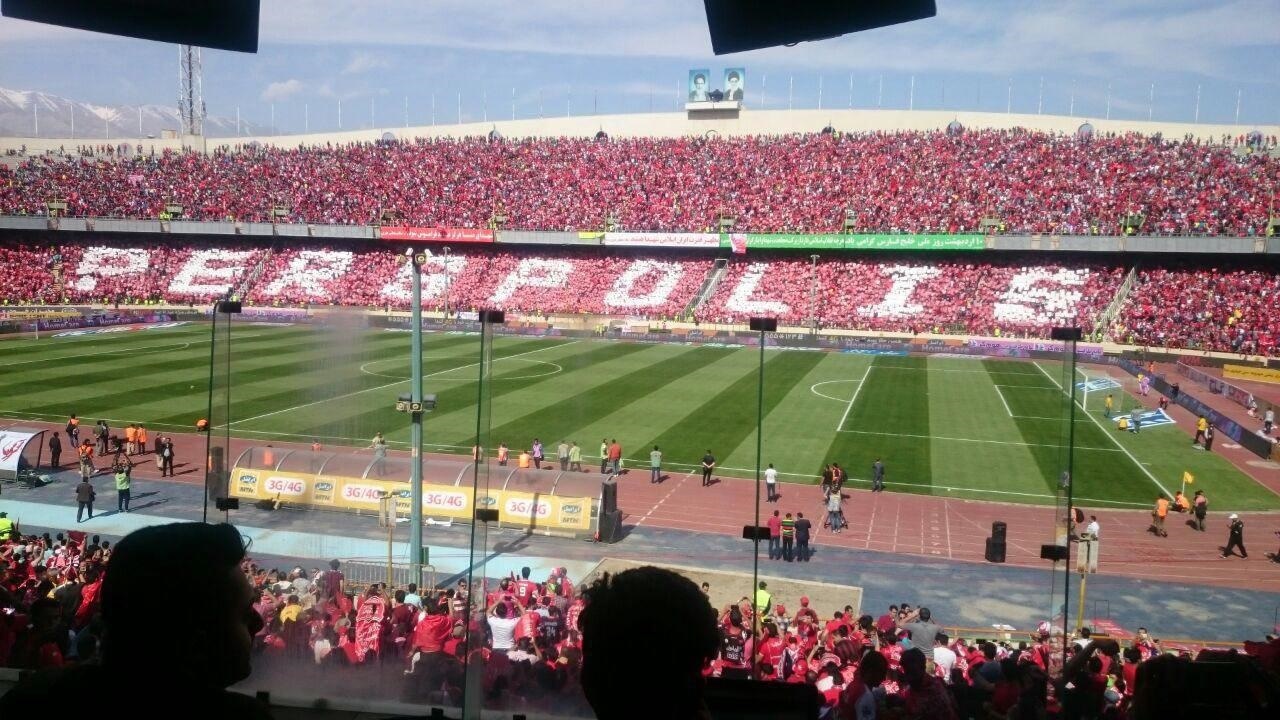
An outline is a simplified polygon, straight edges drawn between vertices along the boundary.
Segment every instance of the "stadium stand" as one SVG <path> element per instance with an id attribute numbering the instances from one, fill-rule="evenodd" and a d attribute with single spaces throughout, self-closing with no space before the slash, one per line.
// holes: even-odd
<path id="1" fill-rule="evenodd" d="M 1139 285 L 1129 296 L 1113 332 L 1115 338 L 1132 344 L 1275 356 L 1280 333 L 1280 274 L 1274 268 L 1238 267 L 1198 268 L 1181 263 L 1166 267 L 1145 268 L 1138 272 Z"/>
<path id="2" fill-rule="evenodd" d="M 823 696 L 824 712 L 837 709 L 850 718 L 863 695 L 879 685 L 880 701 L 906 708 L 909 717 L 1152 717 L 1136 712 L 1159 680 L 1148 675 L 1144 688 L 1136 680 L 1162 662 L 1189 663 L 1191 656 L 1247 665 L 1250 671 L 1240 676 L 1257 698 L 1275 698 L 1280 642 L 1244 643 L 1243 654 L 1161 643 L 1141 633 L 1121 640 L 1071 641 L 1055 631 L 1047 621 L 1021 639 L 997 630 L 988 641 L 947 635 L 925 608 L 895 607 L 880 617 L 854 617 L 849 608 L 811 608 L 807 598 L 771 598 L 763 609 L 746 600 L 719 609 L 720 651 L 702 672 L 710 677 L 757 672 L 763 681 L 812 684 Z M 248 558 L 240 565 L 257 597 L 252 607 L 264 621 L 252 644 L 256 676 L 285 673 L 294 688 L 315 684 L 327 693 L 384 694 L 407 702 L 460 705 L 467 663 L 479 668 L 485 708 L 516 713 L 538 712 L 573 717 L 590 716 L 578 679 L 582 653 L 577 620 L 585 605 L 580 591 L 560 569 L 542 581 L 512 578 L 468 590 L 465 581 L 448 588 L 390 588 L 347 584 L 337 560 L 327 569 L 270 570 Z M 53 669 L 96 661 L 101 649 L 101 586 L 110 568 L 112 544 L 73 530 L 65 533 L 6 537 L 0 544 L 0 668 Z M 1211 701 L 1233 703 L 1231 717 L 1260 717 L 1243 698 L 1248 692 Z M 1187 703 L 1191 686 L 1166 690 Z M 762 613 L 760 635 L 752 632 L 756 612 Z"/>
<path id="3" fill-rule="evenodd" d="M 486 228 L 496 207 L 504 208 L 508 229 L 553 230 L 599 229 L 611 213 L 628 230 L 699 231 L 713 227 L 722 212 L 736 217 L 736 231 L 841 231 L 847 210 L 855 211 L 857 228 L 877 231 L 956 232 L 978 230 L 983 217 L 998 216 L 1010 232 L 1085 234 L 1097 229 L 1113 233 L 1125 213 L 1143 214 L 1147 231 L 1160 234 L 1263 235 L 1280 173 L 1280 163 L 1268 152 L 1237 154 L 1232 147 L 1129 134 L 1081 138 L 1016 130 L 977 130 L 954 134 L 916 131 L 730 138 L 542 139 L 491 141 L 481 138 L 386 142 L 288 149 L 255 146 L 207 155 L 171 153 L 128 156 L 41 155 L 12 168 L 0 165 L 0 213 L 40 215 L 49 198 L 65 198 L 70 216 L 160 218 L 168 201 L 182 205 L 187 219 L 268 221 L 271 208 L 284 208 L 287 222 L 370 224 L 391 208 L 411 225 Z"/>
<path id="4" fill-rule="evenodd" d="M 1176 259 L 1146 258 L 1109 328 L 1095 326 L 1117 295 L 1128 267 L 1114 261 L 1003 254 L 975 258 L 946 256 L 824 255 L 812 269 L 807 255 L 754 251 L 745 257 L 732 255 L 705 303 L 693 302 L 713 271 L 713 258 L 705 252 L 692 253 L 537 247 L 522 251 L 474 248 L 430 258 L 424 274 L 424 306 L 436 309 L 471 310 L 488 306 L 532 314 L 585 313 L 740 324 L 753 315 L 775 315 L 785 324 L 808 325 L 813 311 L 820 327 L 878 331 L 1043 337 L 1055 325 L 1078 323 L 1088 334 L 1101 329 L 1109 339 L 1128 344 L 1274 356 L 1280 351 L 1280 316 L 1274 309 L 1280 294 L 1280 271 L 1245 260 L 1218 261 L 1215 267 L 1199 267 Z M 232 289 L 243 290 L 246 303 L 277 306 L 320 305 L 405 309 L 410 302 L 410 271 L 402 256 L 384 246 L 358 243 L 317 247 L 295 242 L 274 247 L 215 244 L 199 241 L 65 243 L 55 247 L 39 241 L 0 240 L 0 303 L 14 305 L 49 303 L 207 303 Z M 811 305 L 811 271 L 816 271 L 816 294 Z"/>
<path id="5" fill-rule="evenodd" d="M 1044 335 L 1051 326 L 1078 322 L 1089 333 L 1096 318 L 1114 297 L 1123 271 L 1119 267 L 1096 264 L 1066 265 L 1050 261 L 1035 265 L 1023 265 L 1020 261 L 900 260 L 866 257 L 847 260 L 820 260 L 816 265 L 818 291 L 813 305 L 819 326 L 885 331 L 980 334 L 1019 334 Z M 716 322 L 745 322 L 751 315 L 776 315 L 786 323 L 804 325 L 810 321 L 810 262 L 795 256 L 752 256 L 749 260 L 732 263 L 717 292 L 698 313 L 704 319 Z"/>

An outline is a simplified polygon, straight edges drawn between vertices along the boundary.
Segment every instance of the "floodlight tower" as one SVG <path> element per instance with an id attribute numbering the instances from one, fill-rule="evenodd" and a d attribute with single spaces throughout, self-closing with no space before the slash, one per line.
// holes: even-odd
<path id="1" fill-rule="evenodd" d="M 197 46 L 179 45 L 179 88 L 178 107 L 182 135 L 202 135 L 205 108 L 202 93 L 202 72 L 201 49 Z"/>

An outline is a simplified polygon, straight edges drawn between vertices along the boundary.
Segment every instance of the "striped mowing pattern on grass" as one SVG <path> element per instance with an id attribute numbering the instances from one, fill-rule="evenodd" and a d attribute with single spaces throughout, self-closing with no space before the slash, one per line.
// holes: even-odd
<path id="1" fill-rule="evenodd" d="M 889 490 L 975 498 L 1051 502 L 1065 464 L 1068 441 L 1074 444 L 1075 495 L 1102 504 L 1142 505 L 1153 501 L 1158 482 L 1172 488 L 1185 470 L 1193 473 L 1217 509 L 1270 509 L 1280 507 L 1277 497 L 1214 454 L 1191 449 L 1188 434 L 1169 425 L 1135 435 L 1117 433 L 1099 414 L 1103 396 L 1095 393 L 1069 424 L 1060 365 L 997 359 L 898 357 L 771 350 L 765 353 L 763 459 L 789 480 L 815 482 L 823 462 L 840 462 L 854 478 L 868 477 L 875 457 L 885 460 Z M 661 445 L 668 467 L 691 470 L 709 447 L 727 473 L 754 477 L 759 350 L 629 343 L 595 339 L 500 337 L 494 341 L 489 444 L 504 441 L 517 451 L 539 436 L 552 456 L 559 440 L 576 440 L 593 461 L 601 436 L 620 440 L 630 468 L 644 468 L 653 444 Z M 363 446 L 380 430 L 395 447 L 406 447 L 408 417 L 393 410 L 395 397 L 408 389 L 408 335 L 396 332 L 245 325 L 233 331 L 233 432 L 264 441 L 314 438 Z M 171 329 L 0 343 L 0 414 L 59 422 L 74 411 L 91 423 L 100 416 L 116 426 L 137 420 L 157 429 L 189 428 L 207 409 L 209 326 L 196 324 Z M 428 333 L 425 342 L 426 391 L 437 395 L 438 407 L 425 421 L 426 442 L 432 447 L 467 452 L 475 438 L 479 340 L 476 335 Z"/>

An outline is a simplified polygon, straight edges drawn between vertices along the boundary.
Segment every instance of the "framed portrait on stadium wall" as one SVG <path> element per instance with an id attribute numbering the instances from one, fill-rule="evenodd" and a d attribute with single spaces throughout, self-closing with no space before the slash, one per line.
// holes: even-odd
<path id="1" fill-rule="evenodd" d="M 705 102 L 710 100 L 709 94 L 710 90 L 709 84 L 710 70 L 703 67 L 703 69 L 689 69 L 688 86 L 689 91 L 687 99 L 691 102 Z"/>
<path id="2" fill-rule="evenodd" d="M 724 71 L 724 100 L 740 101 L 743 99 L 743 95 L 745 84 L 745 68 L 726 68 Z"/>

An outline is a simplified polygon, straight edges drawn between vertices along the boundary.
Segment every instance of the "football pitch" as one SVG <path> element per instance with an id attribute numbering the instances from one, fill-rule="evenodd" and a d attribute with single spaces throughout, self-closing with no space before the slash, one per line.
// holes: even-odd
<path id="1" fill-rule="evenodd" d="M 762 462 L 774 464 L 784 480 L 814 484 L 824 462 L 839 462 L 861 488 L 874 460 L 882 458 L 890 490 L 970 499 L 1051 504 L 1066 462 L 1068 435 L 1074 436 L 1074 492 L 1079 504 L 1112 507 L 1149 507 L 1158 491 L 1177 491 L 1185 471 L 1210 495 L 1214 510 L 1280 509 L 1280 498 L 1215 454 L 1193 449 L 1188 434 L 1171 424 L 1146 426 L 1139 435 L 1119 432 L 1101 413 L 1103 397 L 1111 391 L 1121 412 L 1133 406 L 1130 378 L 1117 368 L 1085 368 L 1075 380 L 1096 382 L 1073 423 L 1066 423 L 1061 362 L 854 355 L 825 352 L 767 350 L 764 361 Z M 503 441 L 517 451 L 540 437 L 550 458 L 561 440 L 575 441 L 593 458 L 603 437 L 620 440 L 630 469 L 646 468 L 653 444 L 662 447 L 666 471 L 692 471 L 709 448 L 724 475 L 755 477 L 759 349 L 633 343 L 594 339 L 501 337 L 494 342 L 490 445 Z M 252 439 L 363 445 L 380 430 L 394 447 L 407 447 L 409 418 L 392 407 L 399 394 L 408 392 L 408 334 L 404 332 L 245 324 L 234 330 L 232 434 Z M 155 430 L 188 431 L 207 411 L 209 326 L 192 323 L 181 327 L 0 342 L 0 417 L 60 422 L 75 412 L 89 425 L 103 417 L 114 427 L 138 421 Z M 480 338 L 473 334 L 429 333 L 424 336 L 425 392 L 437 394 L 438 407 L 424 422 L 429 451 L 468 453 L 475 438 Z"/>

